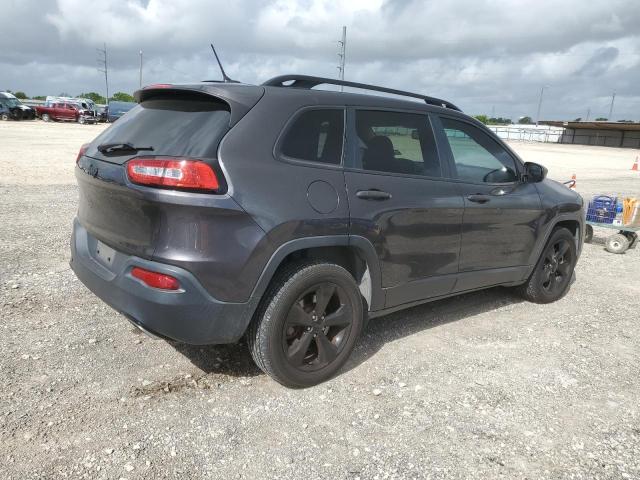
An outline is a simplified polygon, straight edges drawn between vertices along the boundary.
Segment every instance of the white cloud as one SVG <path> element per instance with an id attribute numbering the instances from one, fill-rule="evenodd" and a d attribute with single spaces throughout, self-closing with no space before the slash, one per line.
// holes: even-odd
<path id="1" fill-rule="evenodd" d="M 583 115 L 588 105 L 604 116 L 611 91 L 617 90 L 616 111 L 619 117 L 638 118 L 640 95 L 637 89 L 640 76 L 640 11 L 635 0 L 500 1 L 496 0 L 429 1 L 381 0 L 338 2 L 327 0 L 271 1 L 253 0 L 103 0 L 91 3 L 90 12 L 85 0 L 11 0 L 0 18 L 0 87 L 24 90 L 32 94 L 104 90 L 102 77 L 96 70 L 96 48 L 107 42 L 110 61 L 111 91 L 133 91 L 137 86 L 138 50 L 144 50 L 146 82 L 186 82 L 219 77 L 207 44 L 214 41 L 231 76 L 252 83 L 283 73 L 302 73 L 336 76 L 337 44 L 342 25 L 348 25 L 347 79 L 430 93 L 450 99 L 471 113 L 489 113 L 493 107 L 497 114 L 514 117 L 534 113 L 540 85 L 550 84 L 543 111 L 547 117 L 568 118 Z"/>

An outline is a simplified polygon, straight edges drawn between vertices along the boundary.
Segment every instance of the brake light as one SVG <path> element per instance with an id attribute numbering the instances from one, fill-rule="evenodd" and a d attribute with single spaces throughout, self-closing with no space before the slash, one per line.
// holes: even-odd
<path id="1" fill-rule="evenodd" d="M 131 272 L 132 276 L 140 280 L 150 287 L 165 290 L 178 290 L 180 287 L 179 281 L 175 278 L 169 275 L 151 271 L 138 267 L 134 267 Z"/>
<path id="2" fill-rule="evenodd" d="M 201 161 L 178 158 L 137 157 L 129 161 L 127 165 L 127 173 L 130 180 L 134 183 L 142 185 L 181 188 L 199 190 L 217 190 L 220 186 L 216 174 L 210 166 Z"/>
<path id="3" fill-rule="evenodd" d="M 88 148 L 89 144 L 90 143 L 86 143 L 81 146 L 76 159 L 76 163 L 77 165 L 80 159 L 85 153 Z"/>

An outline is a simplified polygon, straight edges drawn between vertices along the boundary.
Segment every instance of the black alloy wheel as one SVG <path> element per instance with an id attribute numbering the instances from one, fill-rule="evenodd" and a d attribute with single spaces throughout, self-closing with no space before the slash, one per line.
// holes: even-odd
<path id="1" fill-rule="evenodd" d="M 343 349 L 350 332 L 353 314 L 344 289 L 333 283 L 323 282 L 305 291 L 292 305 L 286 319 L 282 339 L 282 344 L 287 360 L 292 367 L 305 371 L 312 371 L 322 369 L 335 360 Z"/>
<path id="2" fill-rule="evenodd" d="M 562 293 L 566 287 L 567 282 L 570 280 L 570 276 L 573 269 L 574 259 L 572 258 L 571 245 L 569 241 L 565 238 L 561 238 L 548 246 L 545 253 L 543 269 L 545 274 L 542 277 L 542 289 L 550 295 L 557 295 Z"/>

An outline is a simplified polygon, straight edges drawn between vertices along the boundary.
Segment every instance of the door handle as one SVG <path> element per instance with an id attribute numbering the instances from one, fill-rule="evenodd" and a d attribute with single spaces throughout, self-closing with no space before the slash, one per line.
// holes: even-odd
<path id="1" fill-rule="evenodd" d="M 390 193 L 383 191 L 375 189 L 369 190 L 361 190 L 356 192 L 356 196 L 361 199 L 368 200 L 386 200 L 392 197 Z"/>
<path id="2" fill-rule="evenodd" d="M 467 195 L 467 199 L 472 202 L 477 203 L 483 204 L 489 202 L 491 198 L 487 195 L 479 194 L 472 194 L 468 196 Z"/>

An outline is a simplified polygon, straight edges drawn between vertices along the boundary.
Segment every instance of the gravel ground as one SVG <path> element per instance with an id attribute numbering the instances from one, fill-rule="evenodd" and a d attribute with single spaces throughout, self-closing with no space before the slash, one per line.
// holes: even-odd
<path id="1" fill-rule="evenodd" d="M 450 478 L 605 479 L 640 478 L 640 249 L 616 256 L 603 251 L 601 230 L 592 245 L 586 245 L 577 269 L 577 281 L 567 296 L 555 304 L 542 306 L 525 303 L 506 289 L 498 288 L 429 304 L 372 321 L 347 367 L 335 380 L 307 390 L 288 390 L 271 381 L 252 364 L 245 344 L 205 348 L 173 345 L 138 334 L 124 319 L 102 303 L 78 282 L 68 267 L 70 229 L 78 198 L 72 170 L 79 145 L 95 136 L 102 126 L 2 122 L 0 126 L 0 318 L 0 375 L 3 385 L 0 402 L 0 478 L 14 480 L 77 478 L 125 479 L 204 478 L 328 478 L 335 479 Z M 627 172 L 637 151 L 553 145 L 513 145 L 528 160 L 543 162 L 558 179 L 575 172 L 593 192 L 618 186 L 640 193 L 640 177 Z M 606 176 L 594 173 L 606 165 Z"/>

